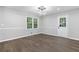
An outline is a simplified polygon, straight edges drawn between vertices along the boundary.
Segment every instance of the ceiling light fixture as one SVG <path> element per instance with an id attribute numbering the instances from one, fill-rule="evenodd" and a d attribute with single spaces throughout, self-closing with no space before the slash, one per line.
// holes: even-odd
<path id="1" fill-rule="evenodd" d="M 37 8 L 41 11 L 43 11 L 47 8 L 43 6 L 41 6 Z"/>
<path id="2" fill-rule="evenodd" d="M 46 13 L 47 7 L 43 6 L 39 6 L 41 7 L 37 7 L 38 13 L 41 15 L 45 15 Z"/>
<path id="3" fill-rule="evenodd" d="M 40 15 L 44 15 L 48 14 L 48 12 L 52 10 L 52 7 L 50 6 L 35 6 L 35 11 L 36 9 L 35 13 L 36 12 Z"/>

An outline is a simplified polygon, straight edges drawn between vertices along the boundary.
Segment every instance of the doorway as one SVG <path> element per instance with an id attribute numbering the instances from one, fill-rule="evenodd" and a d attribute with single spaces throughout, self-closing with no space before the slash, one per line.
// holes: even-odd
<path id="1" fill-rule="evenodd" d="M 67 24 L 68 26 L 68 17 L 66 16 L 59 16 L 58 19 L 58 36 L 65 37 L 67 37 L 68 28 Z"/>

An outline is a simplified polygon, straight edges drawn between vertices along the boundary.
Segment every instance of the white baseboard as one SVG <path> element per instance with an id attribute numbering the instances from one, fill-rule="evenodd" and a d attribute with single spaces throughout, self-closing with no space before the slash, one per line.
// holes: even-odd
<path id="1" fill-rule="evenodd" d="M 66 38 L 74 40 L 78 40 L 79 42 L 79 38 L 77 38 L 67 36 L 63 38 Z M 43 33 L 41 34 L 45 34 L 53 36 L 63 37 L 64 36 L 60 36 L 53 34 Z"/>
<path id="2" fill-rule="evenodd" d="M 15 40 L 15 39 L 22 38 L 22 37 L 28 37 L 28 36 L 37 35 L 37 34 L 47 34 L 47 35 L 51 35 L 51 36 L 58 36 L 58 35 L 48 34 L 48 33 L 36 33 L 36 34 L 24 35 L 24 36 L 13 37 L 14 38 L 4 39 L 4 40 L 0 40 L 0 42 L 5 42 L 5 41 Z M 73 37 L 64 37 L 64 38 L 68 38 L 73 40 L 78 40 L 79 41 L 79 39 L 78 38 L 73 38 Z M 60 36 L 59 36 L 60 37 Z M 62 36 L 61 36 L 62 37 Z"/>
<path id="3" fill-rule="evenodd" d="M 65 37 L 73 40 L 78 40 L 79 42 L 79 38 L 69 37 Z"/>
<path id="4" fill-rule="evenodd" d="M 37 33 L 35 34 L 26 35 L 15 37 L 7 39 L 0 40 L 0 42 L 3 42 L 13 40 L 18 39 L 24 37 L 26 37 L 39 34 L 41 33 Z"/>

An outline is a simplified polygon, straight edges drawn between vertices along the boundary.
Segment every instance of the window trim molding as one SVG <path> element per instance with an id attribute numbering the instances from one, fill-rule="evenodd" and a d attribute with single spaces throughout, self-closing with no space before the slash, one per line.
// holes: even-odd
<path id="1" fill-rule="evenodd" d="M 31 29 L 39 29 L 39 18 L 38 17 L 30 16 L 26 16 L 25 19 L 25 23 L 26 29 L 30 30 Z M 32 19 L 32 28 L 27 28 L 27 17 L 31 17 Z M 37 28 L 34 28 L 34 18 L 38 19 L 37 20 Z"/>

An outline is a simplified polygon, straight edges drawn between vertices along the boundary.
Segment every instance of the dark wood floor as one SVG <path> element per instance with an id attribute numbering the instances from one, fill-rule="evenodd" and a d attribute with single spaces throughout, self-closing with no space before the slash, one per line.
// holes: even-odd
<path id="1" fill-rule="evenodd" d="M 74 40 L 70 39 L 64 38 L 53 36 L 51 36 L 43 34 L 38 34 L 40 35 L 36 35 L 22 38 L 14 40 L 4 42 L 0 43 L 0 51 L 3 52 L 75 52 L 79 51 L 79 41 Z"/>

